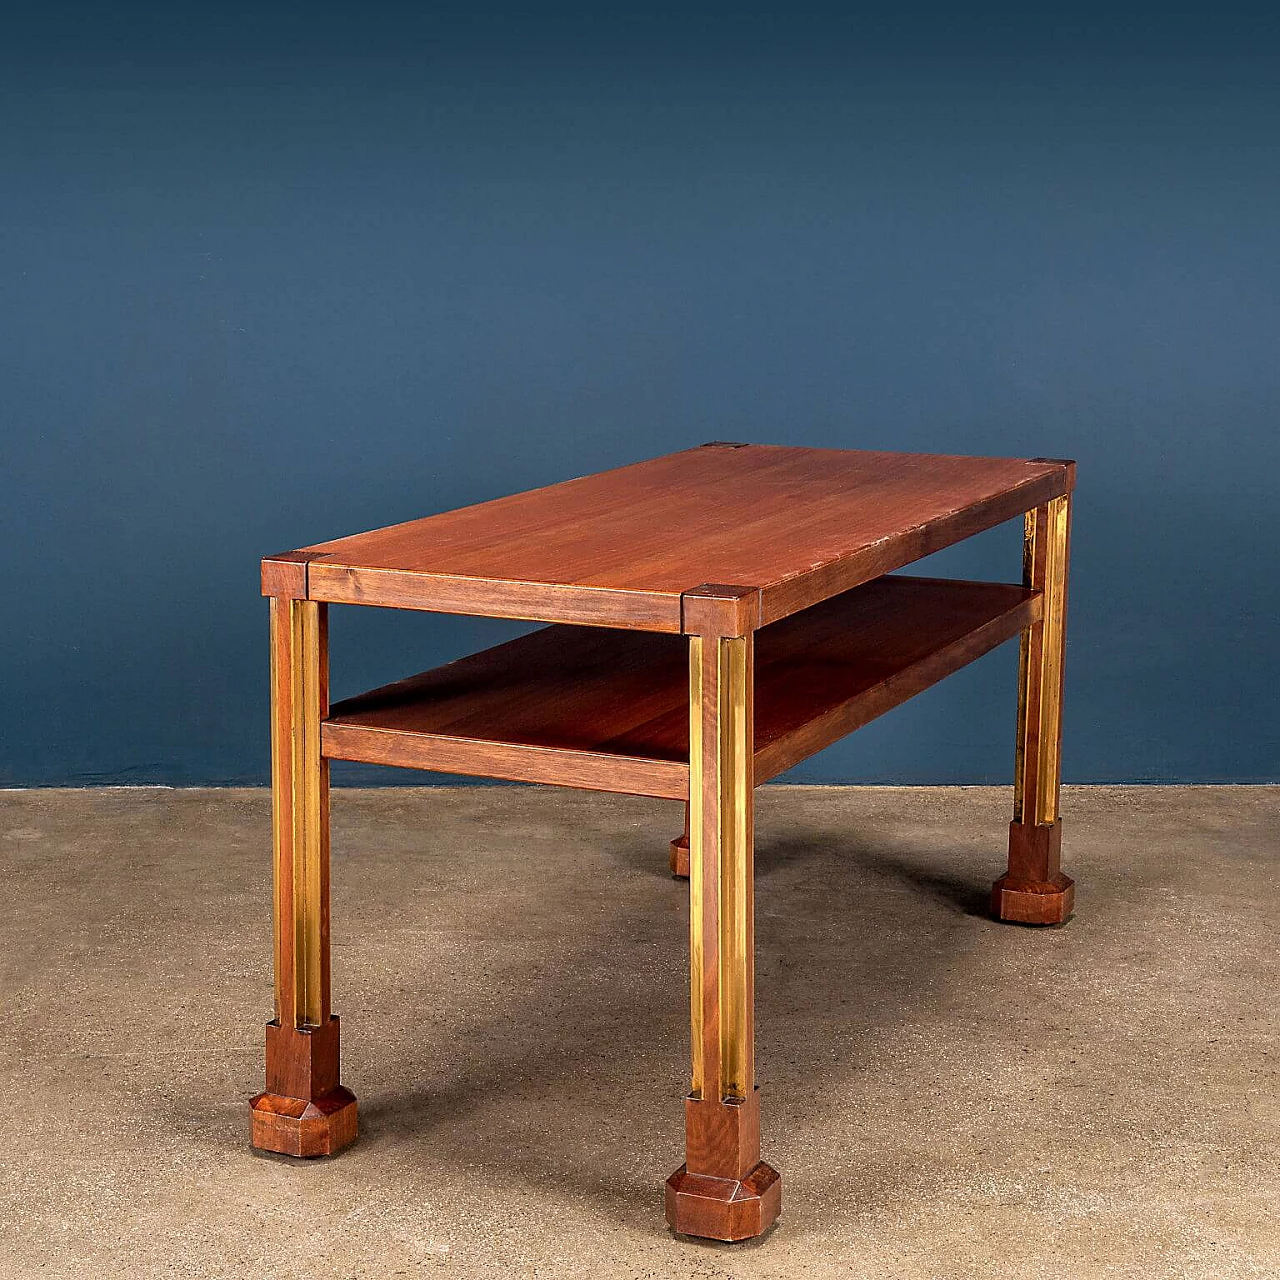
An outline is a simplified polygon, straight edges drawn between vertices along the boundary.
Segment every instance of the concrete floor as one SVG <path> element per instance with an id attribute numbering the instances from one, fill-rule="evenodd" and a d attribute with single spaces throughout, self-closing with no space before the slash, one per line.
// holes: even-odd
<path id="1" fill-rule="evenodd" d="M 249 1150 L 246 1099 L 260 1087 L 262 1025 L 270 1011 L 269 800 L 264 792 L 132 790 L 0 792 L 4 1110 L 0 1114 L 0 1275 L 7 1277 L 878 1277 L 1280 1277 L 1280 1080 L 1276 1077 L 1279 788 L 1075 789 L 1066 793 L 1066 864 L 1078 882 L 1077 917 L 1059 930 L 999 926 L 981 915 L 987 884 L 999 870 L 1009 794 L 1001 789 L 766 789 L 760 794 L 758 848 L 758 1054 L 767 1156 L 784 1175 L 783 1218 L 762 1241 L 723 1247 L 673 1237 L 662 1222 L 662 1179 L 680 1162 L 687 1045 L 684 889 L 666 876 L 666 842 L 681 820 L 673 803 L 526 788 L 345 791 L 334 796 L 334 992 L 344 1031 L 344 1081 L 360 1095 L 361 1140 L 335 1160 L 298 1163 Z"/>

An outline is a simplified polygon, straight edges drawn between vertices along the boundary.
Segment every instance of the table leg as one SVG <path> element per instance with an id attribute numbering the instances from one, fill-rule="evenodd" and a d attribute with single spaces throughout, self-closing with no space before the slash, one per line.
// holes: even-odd
<path id="1" fill-rule="evenodd" d="M 690 916 L 692 1089 L 686 1101 L 686 1162 L 666 1182 L 666 1217 L 677 1232 L 723 1240 L 743 1239 L 761 1234 L 779 1213 L 781 1186 L 778 1173 L 760 1159 L 759 1095 L 754 1080 L 753 754 L 752 713 L 753 635 L 690 637 Z"/>
<path id="2" fill-rule="evenodd" d="M 1043 592 L 1042 620 L 1024 631 L 1021 643 L 1014 819 L 1010 827 L 1008 870 L 993 886 L 992 911 L 998 919 L 1028 924 L 1062 924 L 1073 912 L 1074 882 L 1060 871 L 1061 825 L 1059 810 L 1061 726 L 1071 497 L 1064 495 L 1026 515 L 1024 549 L 1024 583 Z"/>
<path id="3" fill-rule="evenodd" d="M 357 1129 L 357 1099 L 339 1083 L 339 1020 L 330 1011 L 329 932 L 329 801 L 328 764 L 320 754 L 320 724 L 328 709 L 327 606 L 311 601 L 272 597 L 270 601 L 271 621 L 272 784 L 273 792 L 275 1017 L 266 1029 L 266 1090 L 251 1101 L 252 1144 L 261 1149 L 297 1156 L 331 1155 L 354 1140 Z"/>
<path id="4" fill-rule="evenodd" d="M 684 814 L 684 827 L 683 834 L 670 842 L 669 864 L 672 876 L 677 878 L 688 879 L 690 862 L 689 842 L 690 822 L 690 807 L 686 802 Z"/>

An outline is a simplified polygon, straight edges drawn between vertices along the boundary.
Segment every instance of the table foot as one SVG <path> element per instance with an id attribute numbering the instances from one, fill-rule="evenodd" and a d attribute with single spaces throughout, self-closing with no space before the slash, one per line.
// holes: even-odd
<path id="1" fill-rule="evenodd" d="M 267 1026 L 267 1089 L 251 1100 L 252 1143 L 256 1148 L 297 1157 L 333 1155 L 354 1141 L 357 1135 L 357 1099 L 338 1082 L 339 1042 L 339 1020 L 335 1015 L 324 1028 L 284 1028 L 273 1022 Z"/>
<path id="2" fill-rule="evenodd" d="M 759 1090 L 755 1089 L 749 1099 L 704 1100 L 693 1096 L 686 1098 L 686 1161 L 665 1183 L 666 1218 L 672 1229 L 683 1234 L 728 1241 L 745 1239 L 762 1234 L 780 1213 L 781 1180 L 777 1171 L 760 1159 Z"/>
<path id="3" fill-rule="evenodd" d="M 670 853 L 669 858 L 671 875 L 676 878 L 688 879 L 690 874 L 690 854 L 688 833 L 670 841 Z"/>
<path id="4" fill-rule="evenodd" d="M 667 1179 L 665 1190 L 666 1219 L 672 1229 L 682 1234 L 724 1241 L 744 1240 L 763 1234 L 778 1216 L 781 1202 L 781 1181 L 779 1173 L 761 1160 L 743 1179 L 731 1179 L 691 1173 L 684 1164 Z"/>
<path id="5" fill-rule="evenodd" d="M 357 1136 L 357 1100 L 349 1090 L 340 1086 L 320 1099 L 309 1101 L 268 1093 L 259 1094 L 250 1103 L 252 1119 L 252 1145 L 259 1149 L 301 1158 L 332 1155 L 351 1144 Z"/>
<path id="6" fill-rule="evenodd" d="M 1033 925 L 1063 924 L 1071 915 L 1074 904 L 1074 882 L 1060 871 L 1061 819 L 1052 823 L 1038 824 L 1015 822 L 1010 825 L 1009 866 L 1007 873 L 995 882 L 992 889 L 992 913 L 998 920 Z"/>

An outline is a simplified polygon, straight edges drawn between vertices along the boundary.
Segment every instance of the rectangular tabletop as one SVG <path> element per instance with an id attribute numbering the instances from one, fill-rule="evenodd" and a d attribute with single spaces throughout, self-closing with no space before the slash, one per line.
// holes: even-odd
<path id="1" fill-rule="evenodd" d="M 1074 467 L 1068 462 L 751 445 L 713 444 L 283 554 L 263 561 L 264 592 L 310 599 L 667 632 L 683 631 L 682 595 L 702 585 L 716 584 L 757 589 L 759 625 L 766 625 L 1042 504 L 1072 488 Z"/>

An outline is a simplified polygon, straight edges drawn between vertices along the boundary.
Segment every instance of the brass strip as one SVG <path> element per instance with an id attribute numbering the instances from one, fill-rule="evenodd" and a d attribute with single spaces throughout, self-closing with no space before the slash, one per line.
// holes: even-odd
<path id="1" fill-rule="evenodd" d="M 321 659 L 319 605 L 311 601 L 297 601 L 298 628 L 295 636 L 299 670 L 296 686 L 302 697 L 294 712 L 296 779 L 294 884 L 296 943 L 297 1007 L 299 1024 L 320 1025 L 324 1019 L 321 965 L 322 862 L 321 857 L 321 779 L 320 730 L 321 711 L 320 668 Z"/>
<path id="2" fill-rule="evenodd" d="M 1037 823 L 1054 823 L 1059 815 L 1061 724 L 1065 644 L 1065 607 L 1068 543 L 1069 497 L 1065 494 L 1047 505 L 1044 601 L 1046 620 L 1044 626 L 1042 684 L 1042 707 L 1040 719 L 1041 747 L 1040 752 Z"/>
<path id="3" fill-rule="evenodd" d="M 302 793 L 303 757 L 303 726 L 302 721 L 305 679 L 304 646 L 304 613 L 300 602 L 291 602 L 290 660 L 292 701 L 290 715 L 291 787 L 290 877 L 292 909 L 294 1000 L 294 1026 L 306 1024 L 306 966 L 304 917 L 306 906 L 305 851 L 303 847 L 305 836 L 305 798 Z"/>
<path id="4" fill-rule="evenodd" d="M 719 837 L 720 871 L 719 959 L 721 1095 L 743 1099 L 751 1095 L 753 1084 L 750 1002 L 751 938 L 751 778 L 752 750 L 748 704 L 750 671 L 747 636 L 719 639 Z"/>
<path id="5" fill-rule="evenodd" d="M 1034 765 L 1034 752 L 1028 736 L 1035 730 L 1033 721 L 1037 707 L 1032 705 L 1035 660 L 1043 633 L 1044 610 L 1040 621 L 1024 629 L 1020 637 L 1014 803 L 1014 822 L 1025 822 L 1027 777 L 1029 766 Z M 1025 512 L 1023 548 L 1023 582 L 1026 587 L 1039 590 L 1041 585 L 1037 564 L 1037 536 L 1040 525 L 1040 508 Z M 1033 758 L 1028 759 L 1030 750 Z"/>
<path id="6" fill-rule="evenodd" d="M 329 1014 L 324 949 L 327 862 L 324 802 L 328 766 L 321 756 L 320 728 L 327 699 L 323 604 L 275 597 L 270 600 L 272 677 L 271 684 L 273 819 L 273 918 L 275 1018 L 283 1026 L 323 1025 Z"/>
<path id="7" fill-rule="evenodd" d="M 1024 531 L 1024 584 L 1042 593 L 1042 620 L 1023 632 L 1020 647 L 1017 749 L 1015 768 L 1014 821 L 1052 824 L 1059 817 L 1061 720 L 1065 635 L 1065 613 L 1070 513 L 1070 495 L 1064 495 L 1035 510 L 1026 513 Z"/>
<path id="8" fill-rule="evenodd" d="M 292 820 L 289 814 L 290 769 L 286 757 L 292 750 L 292 734 L 284 735 L 281 717 L 286 711 L 281 702 L 288 696 L 288 690 L 280 687 L 288 674 L 284 669 L 286 634 L 292 623 L 289 600 L 272 596 L 269 602 L 270 616 L 270 682 L 273 873 L 273 935 L 275 1020 L 281 1025 L 293 1020 L 292 990 L 286 990 L 286 957 L 284 949 L 286 940 L 285 903 L 282 899 L 282 889 L 289 862 L 289 851 L 284 839 L 285 826 L 292 832 Z"/>
<path id="9" fill-rule="evenodd" d="M 691 1094 L 701 1099 L 705 1083 L 703 981 L 705 957 L 703 927 L 704 899 L 703 889 L 704 839 L 703 816 L 703 700 L 703 638 L 694 634 L 689 640 L 689 782 L 688 786 L 690 867 L 689 888 L 691 1049 L 692 1056 Z"/>

